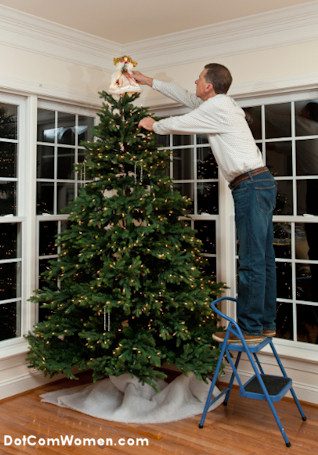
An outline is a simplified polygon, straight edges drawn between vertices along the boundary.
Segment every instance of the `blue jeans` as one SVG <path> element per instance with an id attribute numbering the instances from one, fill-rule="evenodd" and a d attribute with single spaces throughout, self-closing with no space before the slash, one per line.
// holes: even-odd
<path id="1" fill-rule="evenodd" d="M 276 328 L 276 274 L 275 257 L 273 245 L 273 229 L 272 216 L 276 201 L 277 185 L 269 171 L 254 176 L 250 176 L 248 180 L 244 180 L 231 190 L 234 199 L 236 228 L 239 245 L 239 278 L 237 312 L 238 323 L 243 332 L 247 334 L 257 335 L 262 334 L 263 330 L 272 330 Z"/>

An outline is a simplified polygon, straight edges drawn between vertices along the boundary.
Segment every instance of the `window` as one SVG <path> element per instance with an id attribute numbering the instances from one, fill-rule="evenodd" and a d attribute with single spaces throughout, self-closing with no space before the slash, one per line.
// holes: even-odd
<path id="1" fill-rule="evenodd" d="M 277 273 L 277 329 L 279 341 L 288 344 L 297 342 L 297 346 L 312 348 L 318 343 L 318 165 L 318 93 L 306 93 L 269 97 L 263 100 L 245 100 L 240 102 L 246 114 L 247 119 L 256 142 L 262 153 L 264 161 L 274 175 L 278 185 L 278 194 L 274 220 L 274 230 Z M 171 150 L 170 175 L 174 182 L 174 187 L 192 200 L 191 223 L 197 232 L 197 236 L 203 241 L 203 253 L 208 256 L 211 263 L 210 273 L 228 284 L 230 294 L 235 296 L 237 275 L 234 213 L 232 208 L 232 196 L 222 175 L 218 176 L 217 166 L 205 137 L 193 135 L 175 136 L 158 136 L 158 141 L 160 146 Z M 236 315 L 232 305 L 228 305 L 227 310 L 231 316 Z M 180 111 L 172 114 L 184 113 Z"/>
<path id="2" fill-rule="evenodd" d="M 193 202 L 189 208 L 191 220 L 191 225 L 196 231 L 196 236 L 203 242 L 203 255 L 207 257 L 207 271 L 211 276 L 216 277 L 217 273 L 216 254 L 216 233 L 218 218 L 218 169 L 216 163 L 206 136 L 200 135 L 157 135 L 158 147 L 171 150 L 171 157 L 169 174 L 173 181 L 175 189 L 181 192 L 181 194 L 188 197 Z"/>
<path id="3" fill-rule="evenodd" d="M 22 232 L 23 228 L 21 215 L 23 210 L 21 202 L 21 164 L 23 151 L 21 141 L 21 117 L 23 113 L 23 99 L 2 95 L 0 99 L 0 341 L 20 337 L 22 328 L 21 321 L 22 313 L 21 309 L 22 297 Z"/>
<path id="4" fill-rule="evenodd" d="M 40 288 L 48 285 L 40 275 L 48 268 L 50 260 L 57 258 L 59 252 L 55 243 L 55 238 L 67 226 L 67 215 L 64 210 L 72 200 L 77 196 L 79 188 L 85 184 L 85 175 L 75 171 L 75 165 L 82 162 L 84 158 L 84 147 L 80 144 L 84 141 L 93 139 L 94 116 L 93 112 L 50 103 L 41 102 L 38 109 L 37 122 L 37 196 L 38 246 L 38 272 L 39 280 L 38 284 Z M 44 315 L 44 311 L 40 308 L 39 313 L 40 320 Z"/>
<path id="5" fill-rule="evenodd" d="M 257 105 L 244 107 L 245 112 L 255 139 L 264 156 L 264 160 L 276 179 L 278 186 L 277 202 L 274 219 L 274 245 L 276 254 L 277 274 L 277 318 L 278 338 L 314 344 L 318 344 L 318 195 L 318 96 L 295 95 L 293 100 L 279 98 Z"/>
<path id="6" fill-rule="evenodd" d="M 57 110 L 38 108 L 38 115 L 37 142 L 37 214 L 58 214 L 62 213 L 66 206 L 77 196 L 78 188 L 83 182 L 84 177 L 75 172 L 74 165 L 83 161 L 83 148 L 80 143 L 84 140 L 88 140 L 92 139 L 92 128 L 94 124 L 94 118 L 89 116 L 76 114 Z"/>
<path id="7" fill-rule="evenodd" d="M 43 286 L 43 279 L 37 284 L 35 261 L 38 265 L 38 271 L 42 271 L 47 267 L 48 261 L 57 257 L 58 253 L 55 243 L 55 236 L 65 228 L 67 221 L 67 214 L 63 213 L 69 202 L 77 195 L 79 187 L 85 184 L 85 174 L 79 175 L 74 169 L 74 164 L 82 162 L 84 155 L 84 148 L 80 142 L 92 139 L 95 112 L 89 109 L 79 108 L 67 105 L 38 101 L 36 97 L 32 97 L 27 105 L 25 97 L 1 94 L 0 99 L 0 341 L 3 348 L 1 354 L 6 355 L 25 351 L 25 342 L 23 335 L 31 329 L 37 317 L 34 304 L 29 303 L 28 299 L 38 285 Z M 31 132 L 36 124 L 36 109 L 38 119 L 37 138 L 33 137 Z"/>

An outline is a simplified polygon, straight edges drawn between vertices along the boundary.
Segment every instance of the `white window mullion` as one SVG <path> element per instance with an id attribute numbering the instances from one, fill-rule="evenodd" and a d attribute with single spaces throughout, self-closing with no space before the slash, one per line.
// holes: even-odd
<path id="1" fill-rule="evenodd" d="M 36 145 L 37 131 L 37 96 L 31 96 L 27 99 L 26 106 L 26 113 L 24 122 L 25 126 L 25 135 L 23 161 L 23 172 L 21 168 L 21 188 L 22 192 L 21 197 L 22 204 L 21 208 L 25 219 L 22 235 L 23 240 L 22 245 L 22 249 L 23 267 L 24 271 L 22 281 L 23 298 L 22 299 L 23 304 L 22 319 L 22 333 L 24 334 L 31 330 L 36 319 L 37 311 L 36 305 L 32 304 L 28 300 L 33 293 L 36 286 L 36 263 L 34 251 L 37 245 L 36 238 L 36 195 L 37 149 Z"/>

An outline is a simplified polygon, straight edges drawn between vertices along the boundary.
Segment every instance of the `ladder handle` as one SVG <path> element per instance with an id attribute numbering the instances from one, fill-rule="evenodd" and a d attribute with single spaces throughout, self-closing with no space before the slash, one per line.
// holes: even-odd
<path id="1" fill-rule="evenodd" d="M 221 312 L 217 307 L 217 306 L 220 302 L 228 300 L 229 301 L 237 302 L 237 299 L 232 297 L 224 296 L 226 297 L 221 297 L 215 300 L 210 303 L 210 308 L 221 317 L 233 324 L 234 324 L 235 328 L 237 325 L 236 321 L 232 318 Z"/>

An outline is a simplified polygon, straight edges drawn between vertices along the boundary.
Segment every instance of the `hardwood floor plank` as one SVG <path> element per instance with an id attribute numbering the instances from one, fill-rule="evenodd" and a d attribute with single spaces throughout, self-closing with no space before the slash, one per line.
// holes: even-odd
<path id="1" fill-rule="evenodd" d="M 0 402 L 0 455 L 59 455 L 63 454 L 94 455 L 105 453 L 112 455 L 226 455 L 284 455 L 288 452 L 292 455 L 304 455 L 318 453 L 318 408 L 304 403 L 304 410 L 308 418 L 306 422 L 302 421 L 294 401 L 284 399 L 275 405 L 286 432 L 292 443 L 292 449 L 287 449 L 271 412 L 266 402 L 246 399 L 240 397 L 237 389 L 233 391 L 227 407 L 221 406 L 208 414 L 204 428 L 198 429 L 199 416 L 165 424 L 125 424 L 99 419 L 68 409 L 41 402 L 40 395 L 46 392 L 76 385 L 71 381 L 59 381 Z M 11 435 L 13 439 L 33 435 L 37 438 L 59 438 L 66 435 L 72 435 L 76 438 L 112 438 L 116 444 L 120 438 L 148 438 L 149 446 L 109 446 L 105 447 L 93 446 L 79 446 L 74 444 L 70 446 L 4 446 L 4 435 Z"/>

